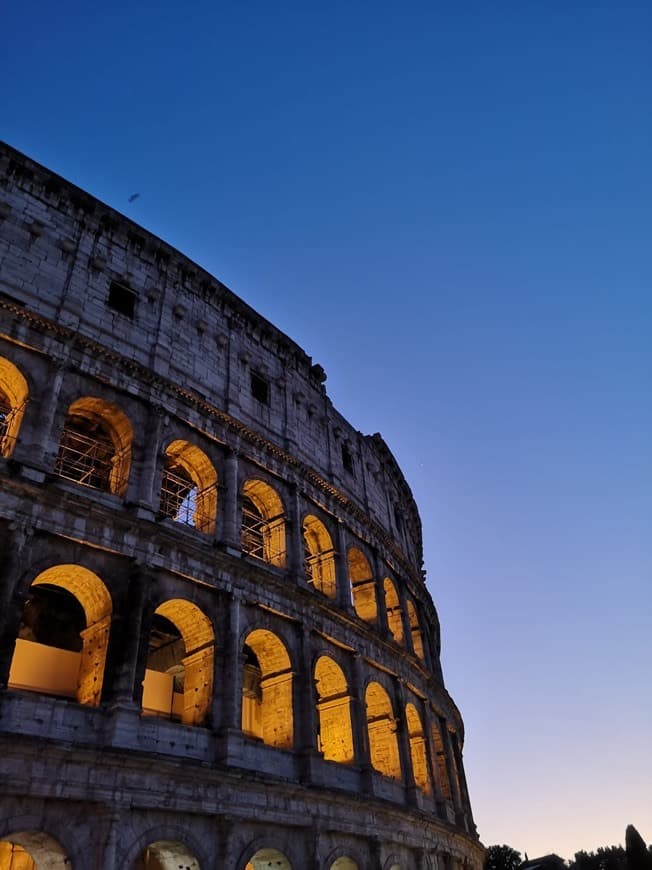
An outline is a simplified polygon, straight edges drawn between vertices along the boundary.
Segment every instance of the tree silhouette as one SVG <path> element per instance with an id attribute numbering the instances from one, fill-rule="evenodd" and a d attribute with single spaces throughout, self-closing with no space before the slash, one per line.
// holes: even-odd
<path id="1" fill-rule="evenodd" d="M 569 862 L 571 870 L 627 870 L 626 853 L 622 846 L 599 847 L 596 852 L 587 852 L 583 850 L 575 853 L 574 860 Z"/>
<path id="2" fill-rule="evenodd" d="M 521 854 L 510 846 L 506 845 L 494 845 L 487 848 L 485 855 L 484 866 L 484 870 L 517 870 L 521 862 Z"/>
<path id="3" fill-rule="evenodd" d="M 633 825 L 628 825 L 626 829 L 625 841 L 626 843 L 626 852 L 627 870 L 652 870 L 652 856 L 640 834 Z"/>

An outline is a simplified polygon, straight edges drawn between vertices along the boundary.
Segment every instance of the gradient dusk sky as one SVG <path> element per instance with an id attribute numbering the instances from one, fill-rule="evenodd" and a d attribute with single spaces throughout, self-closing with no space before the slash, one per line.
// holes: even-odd
<path id="1" fill-rule="evenodd" d="M 627 822 L 652 839 L 652 2 L 558 2 L 251 2 L 42 2 L 6 4 L 2 18 L 0 137 L 143 225 L 205 267 L 306 349 L 327 370 L 327 390 L 336 407 L 363 433 L 381 432 L 404 470 L 422 514 L 428 584 L 442 621 L 444 679 L 466 722 L 465 764 L 476 822 L 484 844 L 507 843 L 533 857 L 553 850 L 562 855 L 623 841 Z"/>

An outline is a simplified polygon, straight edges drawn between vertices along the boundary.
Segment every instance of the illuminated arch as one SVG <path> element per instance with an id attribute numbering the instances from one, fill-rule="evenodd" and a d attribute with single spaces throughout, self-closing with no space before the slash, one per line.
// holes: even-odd
<path id="1" fill-rule="evenodd" d="M 181 842 L 170 840 L 159 840 L 148 845 L 133 864 L 133 870 L 177 870 L 181 868 L 185 870 L 200 870 L 200 863 L 191 851 Z"/>
<path id="2" fill-rule="evenodd" d="M 17 367 L 6 358 L 0 356 L 0 455 L 7 457 L 12 453 L 18 434 L 27 402 L 29 391 L 27 381 Z"/>
<path id="3" fill-rule="evenodd" d="M 277 850 L 272 848 L 261 848 L 255 853 L 244 866 L 244 870 L 268 870 L 273 867 L 273 870 L 292 870 L 292 866 L 290 862 L 284 854 Z"/>
<path id="4" fill-rule="evenodd" d="M 161 604 L 155 611 L 149 639 L 149 653 L 146 673 L 143 683 L 143 710 L 146 715 L 156 715 L 180 720 L 185 725 L 199 725 L 204 723 L 209 713 L 212 697 L 214 661 L 214 633 L 210 621 L 196 605 L 184 599 L 170 599 Z"/>
<path id="5" fill-rule="evenodd" d="M 396 732 L 396 723 L 390 698 L 386 690 L 378 683 L 373 681 L 368 684 L 365 696 L 366 704 L 367 727 L 369 738 L 369 744 L 372 766 L 383 775 L 397 780 L 401 780 L 401 770 Z"/>
<path id="6" fill-rule="evenodd" d="M 385 577 L 384 582 L 384 588 L 388 627 L 396 643 L 400 644 L 404 643 L 403 615 L 395 585 L 391 578 Z"/>
<path id="7" fill-rule="evenodd" d="M 359 867 L 358 863 L 348 856 L 345 855 L 338 858 L 331 864 L 329 870 L 358 870 Z"/>
<path id="8" fill-rule="evenodd" d="M 377 620 L 377 608 L 375 584 L 371 567 L 367 558 L 358 548 L 351 547 L 347 555 L 348 571 L 352 592 L 354 609 L 357 615 L 366 621 L 372 623 Z"/>
<path id="9" fill-rule="evenodd" d="M 441 731 L 438 723 L 433 721 L 431 729 L 434 747 L 435 747 L 435 757 L 440 785 L 443 797 L 449 801 L 451 798 L 451 791 L 450 780 L 448 772 L 447 755 L 444 744 Z"/>
<path id="10" fill-rule="evenodd" d="M 431 794 L 431 786 L 422 721 L 418 711 L 412 703 L 407 703 L 405 710 L 413 776 L 416 784 L 421 791 L 427 795 Z"/>
<path id="11" fill-rule="evenodd" d="M 174 440 L 166 449 L 159 511 L 162 515 L 176 521 L 193 527 L 207 534 L 213 534 L 215 530 L 217 509 L 217 476 L 214 466 L 208 457 L 199 447 L 182 440 Z"/>
<path id="12" fill-rule="evenodd" d="M 406 602 L 408 619 L 410 628 L 412 644 L 415 653 L 421 660 L 425 660 L 422 634 L 418 615 L 416 607 L 412 599 L 408 597 Z"/>
<path id="13" fill-rule="evenodd" d="M 331 598 L 336 597 L 336 581 L 333 542 L 329 533 L 324 524 L 316 517 L 308 514 L 303 521 L 303 531 L 305 555 L 305 570 L 308 581 L 318 591 Z"/>
<path id="14" fill-rule="evenodd" d="M 354 760 L 354 751 L 351 721 L 350 696 L 346 677 L 340 666 L 329 656 L 323 655 L 317 660 L 314 671 L 314 675 L 318 699 L 317 708 L 319 719 L 319 749 L 326 760 L 351 764 Z"/>
<path id="15" fill-rule="evenodd" d="M 131 448 L 133 440 L 133 429 L 127 417 L 118 407 L 102 399 L 94 397 L 82 397 L 71 404 L 68 410 L 55 463 L 55 472 L 62 477 L 90 487 L 122 496 L 126 494 L 131 458 Z"/>
<path id="16" fill-rule="evenodd" d="M 243 685 L 242 730 L 250 736 L 261 740 L 268 745 L 286 749 L 293 748 L 293 734 L 292 673 L 290 660 L 286 647 L 276 635 L 266 629 L 255 629 L 246 638 L 244 647 L 245 657 Z"/>
<path id="17" fill-rule="evenodd" d="M 286 545 L 285 520 L 283 504 L 277 492 L 265 482 L 251 479 L 245 482 L 242 489 L 243 499 L 242 513 L 241 544 L 243 552 L 248 555 L 281 568 L 285 567 L 286 559 Z"/>
<path id="18" fill-rule="evenodd" d="M 73 698 L 84 705 L 97 706 L 100 700 L 111 619 L 111 597 L 106 587 L 97 575 L 80 565 L 65 564 L 51 567 L 38 575 L 32 584 L 33 594 L 26 602 L 9 675 L 9 687 Z M 63 590 L 66 594 L 57 596 L 57 590 Z"/>
<path id="19" fill-rule="evenodd" d="M 23 831 L 8 835 L 0 841 L 0 870 L 37 870 L 42 867 L 51 870 L 69 870 L 70 862 L 62 846 L 52 836 L 40 831 Z"/>

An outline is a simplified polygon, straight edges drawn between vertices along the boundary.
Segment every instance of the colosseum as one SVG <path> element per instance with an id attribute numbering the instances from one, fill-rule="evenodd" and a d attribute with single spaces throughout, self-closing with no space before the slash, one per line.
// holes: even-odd
<path id="1" fill-rule="evenodd" d="M 8 146 L 0 146 L 0 535 L 4 556 L 0 568 L 0 869 L 175 870 L 480 870 L 483 854 L 473 821 L 462 762 L 463 722 L 443 683 L 437 611 L 424 584 L 420 519 L 409 487 L 382 436 L 359 433 L 336 411 L 326 393 L 324 370 L 289 338 L 191 260 L 109 207 Z"/>

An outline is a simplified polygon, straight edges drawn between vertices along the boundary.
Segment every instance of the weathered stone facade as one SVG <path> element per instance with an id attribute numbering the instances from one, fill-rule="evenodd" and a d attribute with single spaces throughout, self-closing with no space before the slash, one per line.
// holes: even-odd
<path id="1" fill-rule="evenodd" d="M 462 762 L 463 723 L 441 679 L 437 614 L 423 582 L 420 520 L 410 491 L 381 435 L 363 436 L 337 413 L 326 394 L 324 372 L 297 345 L 194 263 L 129 220 L 5 145 L 0 154 L 0 534 L 3 556 L 0 577 L 0 868 L 190 868 L 328 870 L 478 870 L 483 856 L 471 815 Z"/>

